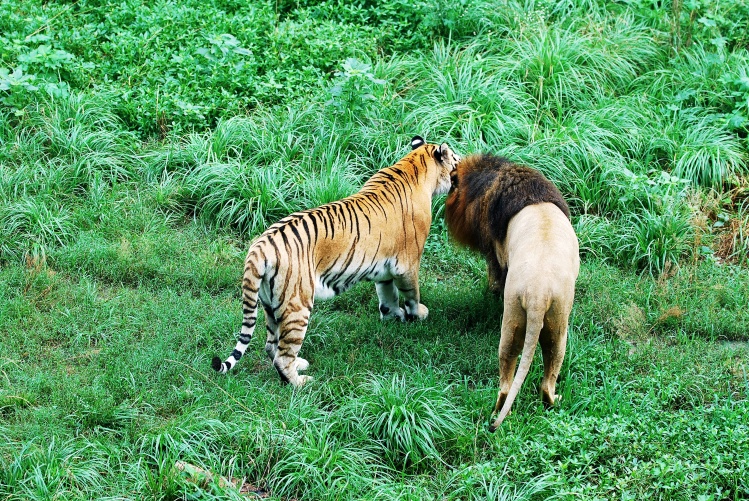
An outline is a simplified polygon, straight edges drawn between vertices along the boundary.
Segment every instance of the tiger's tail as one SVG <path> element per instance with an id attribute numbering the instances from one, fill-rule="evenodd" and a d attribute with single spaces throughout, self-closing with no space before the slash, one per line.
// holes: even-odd
<path id="1" fill-rule="evenodd" d="M 492 432 L 498 428 L 509 413 L 512 405 L 525 379 L 529 372 L 543 325 L 546 308 L 530 307 L 530 304 L 526 314 L 526 328 L 525 339 L 521 357 L 518 367 L 511 386 L 499 415 L 489 428 Z"/>
<path id="2" fill-rule="evenodd" d="M 212 358 L 212 368 L 222 374 L 228 372 L 244 354 L 251 340 L 256 325 L 260 286 L 264 278 L 268 264 L 263 257 L 258 245 L 253 245 L 249 252 L 245 262 L 242 284 L 242 298 L 243 320 L 237 343 L 231 354 L 223 363 L 219 357 Z"/>

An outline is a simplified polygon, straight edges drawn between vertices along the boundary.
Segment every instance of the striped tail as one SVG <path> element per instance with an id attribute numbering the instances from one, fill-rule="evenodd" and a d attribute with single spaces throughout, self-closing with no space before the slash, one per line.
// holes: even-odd
<path id="1" fill-rule="evenodd" d="M 531 308 L 529 307 L 526 314 L 526 328 L 525 339 L 520 362 L 512 384 L 499 415 L 489 428 L 492 433 L 498 428 L 509 413 L 512 405 L 525 379 L 529 372 L 538 342 L 546 310 L 541 308 Z"/>
<path id="2" fill-rule="evenodd" d="M 244 354 L 251 340 L 256 325 L 259 289 L 265 275 L 267 264 L 258 247 L 253 245 L 246 258 L 242 284 L 242 297 L 243 319 L 237 343 L 230 356 L 223 363 L 219 357 L 212 358 L 212 368 L 216 371 L 223 374 L 232 369 L 237 362 Z"/>

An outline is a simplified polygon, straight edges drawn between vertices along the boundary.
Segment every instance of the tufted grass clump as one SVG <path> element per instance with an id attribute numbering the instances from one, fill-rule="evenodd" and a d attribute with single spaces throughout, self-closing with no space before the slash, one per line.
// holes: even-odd
<path id="1" fill-rule="evenodd" d="M 55 437 L 44 443 L 34 440 L 22 444 L 10 455 L 0 455 L 0 485 L 6 492 L 11 493 L 9 499 L 28 499 L 32 500 L 56 498 L 75 499 L 86 499 L 100 492 L 105 481 L 103 472 L 110 471 L 116 460 L 108 457 L 108 451 L 91 441 L 82 446 L 79 440 L 65 440 Z"/>
<path id="2" fill-rule="evenodd" d="M 623 226 L 624 230 L 619 248 L 621 253 L 637 268 L 643 268 L 654 274 L 658 274 L 665 271 L 681 262 L 682 258 L 686 257 L 691 249 L 695 229 L 691 226 L 688 214 L 670 208 L 662 213 L 656 213 L 646 209 L 641 213 L 631 215 Z"/>
<path id="3" fill-rule="evenodd" d="M 212 163 L 201 164 L 192 171 L 185 181 L 194 209 L 207 223 L 225 227 L 232 227 L 243 233 L 258 233 L 277 220 L 292 212 L 290 203 L 293 199 L 293 185 L 282 166 L 258 167 L 238 162 Z"/>
<path id="4" fill-rule="evenodd" d="M 542 475 L 520 485 L 507 481 L 507 477 L 512 474 L 509 470 L 509 462 L 503 465 L 500 460 L 468 466 L 456 471 L 447 486 L 445 500 L 464 500 L 477 501 L 490 499 L 500 501 L 522 501 L 536 499 L 543 497 L 548 498 L 554 491 L 556 486 L 554 481 L 546 476 Z"/>
<path id="5" fill-rule="evenodd" d="M 356 499 L 368 492 L 376 491 L 385 470 L 380 466 L 370 443 L 347 439 L 338 435 L 336 422 L 312 421 L 304 424 L 296 431 L 295 436 L 288 441 L 279 456 L 270 476 L 269 485 L 272 490 L 279 495 L 307 499 Z"/>
<path id="6" fill-rule="evenodd" d="M 76 231 L 75 226 L 69 210 L 49 195 L 41 196 L 26 196 L 0 206 L 0 250 L 4 259 L 15 261 L 20 260 L 23 256 L 27 255 L 33 258 L 43 258 L 52 248 L 70 243 Z"/>
<path id="7" fill-rule="evenodd" d="M 439 459 L 448 442 L 461 434 L 470 425 L 459 408 L 453 404 L 448 394 L 450 387 L 442 389 L 435 386 L 421 386 L 418 381 L 408 381 L 404 376 L 395 375 L 389 377 L 375 376 L 361 385 L 359 398 L 351 402 L 349 412 L 356 421 L 358 427 L 379 443 L 382 451 L 394 468 L 417 467 L 422 461 Z"/>
<path id="8" fill-rule="evenodd" d="M 7 164 L 17 175 L 24 174 L 29 192 L 51 192 L 61 195 L 85 193 L 98 176 L 108 184 L 131 178 L 138 161 L 132 146 L 133 134 L 125 130 L 122 122 L 105 105 L 106 97 L 91 97 L 81 93 L 61 98 L 42 100 L 24 117 L 9 145 L 10 153 Z"/>
<path id="9" fill-rule="evenodd" d="M 683 136 L 675 152 L 675 162 L 673 170 L 674 175 L 691 180 L 695 185 L 713 188 L 719 188 L 729 180 L 735 180 L 738 175 L 745 167 L 747 160 L 747 153 L 740 140 L 726 130 L 704 119 L 697 121 L 691 121 L 684 127 Z"/>

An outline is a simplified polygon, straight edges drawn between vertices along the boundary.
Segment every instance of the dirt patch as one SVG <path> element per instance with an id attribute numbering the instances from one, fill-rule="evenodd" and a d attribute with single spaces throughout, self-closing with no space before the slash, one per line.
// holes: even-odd
<path id="1" fill-rule="evenodd" d="M 633 303 L 630 303 L 619 316 L 613 320 L 613 325 L 616 335 L 621 339 L 629 343 L 640 343 L 647 339 L 649 332 L 647 325 L 647 318 L 645 313 L 640 307 Z"/>

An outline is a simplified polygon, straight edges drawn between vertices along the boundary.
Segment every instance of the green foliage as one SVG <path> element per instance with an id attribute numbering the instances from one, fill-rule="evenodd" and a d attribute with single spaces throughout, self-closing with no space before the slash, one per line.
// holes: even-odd
<path id="1" fill-rule="evenodd" d="M 564 500 L 624 491 L 676 499 L 686 492 L 742 498 L 749 488 L 743 478 L 749 441 L 745 344 L 715 342 L 727 338 L 747 341 L 746 270 L 707 263 L 665 282 L 639 277 L 594 260 L 583 264 L 559 391 L 564 397 L 558 410 L 544 411 L 533 387 L 541 379 L 541 364 L 537 359 L 506 426 L 490 435 L 485 428 L 496 391 L 497 299 L 485 294 L 468 255 L 451 254 L 452 274 L 441 272 L 435 255 L 427 258 L 422 278 L 423 294 L 431 307 L 430 319 L 422 324 L 379 324 L 372 284 L 362 284 L 333 302 L 317 304 L 304 350 L 317 381 L 298 391 L 281 386 L 257 338 L 232 376 L 219 378 L 206 372 L 209 355 L 231 342 L 241 315 L 235 285 L 210 294 L 205 283 L 155 280 L 144 287 L 112 284 L 89 269 L 61 262 L 56 274 L 49 267 L 25 268 L 13 265 L 0 270 L 0 326 L 7 334 L 0 369 L 0 402 L 28 400 L 28 404 L 2 404 L 0 490 L 8 499 L 154 497 L 239 499 L 233 488 L 194 485 L 174 469 L 175 461 L 184 461 L 221 475 L 241 478 L 274 496 L 325 499 L 487 499 L 534 499 L 562 492 Z M 188 260 L 189 253 L 167 252 L 160 257 L 165 270 L 179 264 L 197 276 L 216 266 L 212 260 Z M 422 461 L 404 469 L 409 445 L 423 448 Z M 231 261 L 241 269 L 241 245 Z M 159 233 L 146 232 L 148 240 L 164 239 Z"/>
<path id="2" fill-rule="evenodd" d="M 339 110 L 345 110 L 350 113 L 355 114 L 361 111 L 362 105 L 364 101 L 371 101 L 377 99 L 374 94 L 376 86 L 381 86 L 386 83 L 384 80 L 375 78 L 371 70 L 372 66 L 362 62 L 354 58 L 349 58 L 344 62 L 342 71 L 338 71 L 335 75 L 339 80 L 330 90 L 331 99 L 327 104 L 331 104 Z"/>
<path id="3" fill-rule="evenodd" d="M 712 0 L 687 0 L 682 2 L 675 2 L 672 13 L 679 25 L 676 43 L 688 45 L 695 39 L 711 40 L 720 45 L 727 44 L 731 47 L 749 47 L 749 34 L 746 28 L 746 23 L 749 18 L 749 7 L 743 2 L 735 0 L 722 1 Z"/>
<path id="4" fill-rule="evenodd" d="M 747 375 L 749 204 L 747 197 L 747 8 L 739 0 L 684 2 L 569 0 L 474 2 L 375 0 L 360 2 L 190 0 L 181 2 L 4 0 L 0 15 L 0 330 L 0 497 L 10 499 L 245 499 L 232 487 L 195 483 L 174 464 L 183 460 L 215 474 L 242 479 L 276 499 L 684 499 L 743 499 L 749 497 Z M 329 303 L 317 302 L 303 350 L 316 381 L 299 391 L 281 386 L 257 338 L 233 374 L 219 379 L 208 370 L 209 357 L 231 347 L 241 316 L 238 297 L 243 257 L 253 236 L 287 213 L 346 197 L 375 171 L 403 157 L 414 134 L 449 144 L 463 155 L 481 151 L 502 154 L 540 169 L 559 186 L 571 206 L 583 258 L 556 408 L 545 412 L 534 390 L 543 372 L 537 359 L 505 425 L 492 436 L 485 429 L 497 391 L 497 348 L 502 302 L 487 292 L 483 259 L 453 245 L 446 234 L 443 197 L 436 200 L 419 283 L 431 316 L 426 322 L 381 324 L 372 284 L 360 284 Z"/>

